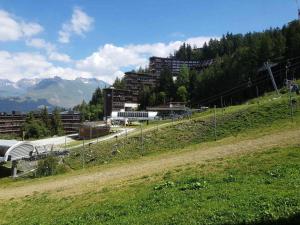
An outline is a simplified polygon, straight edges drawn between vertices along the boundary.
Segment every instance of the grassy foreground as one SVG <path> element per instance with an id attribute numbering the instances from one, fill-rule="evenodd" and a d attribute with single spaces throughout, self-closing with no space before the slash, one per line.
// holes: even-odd
<path id="1" fill-rule="evenodd" d="M 88 191 L 80 191 L 76 194 L 69 194 L 64 190 L 58 189 L 47 192 L 41 191 L 29 196 L 0 201 L 0 224 L 250 224 L 300 224 L 300 137 L 298 142 L 294 142 L 287 147 L 269 147 L 263 151 L 236 155 L 224 158 L 220 158 L 202 163 L 185 164 L 165 172 L 160 172 L 126 180 L 113 185 L 96 186 Z M 217 135 L 218 142 L 213 142 L 215 137 L 212 122 L 212 112 L 207 112 L 189 120 L 179 121 L 160 128 L 145 132 L 142 147 L 139 134 L 122 139 L 115 143 L 109 142 L 100 143 L 85 149 L 84 163 L 86 167 L 92 167 L 85 170 L 75 171 L 69 174 L 32 180 L 28 179 L 14 181 L 6 179 L 0 184 L 0 188 L 19 187 L 55 181 L 78 173 L 78 177 L 85 176 L 88 170 L 96 170 L 106 166 L 121 163 L 125 164 L 146 155 L 158 157 L 171 153 L 174 155 L 187 150 L 192 151 L 202 145 L 211 145 L 216 146 L 227 141 L 237 142 L 246 138 L 254 138 L 274 132 L 299 129 L 300 116 L 299 103 L 299 97 L 295 98 L 297 102 L 294 112 L 293 123 L 291 120 L 287 95 L 279 99 L 272 100 L 268 98 L 252 104 L 229 108 L 224 111 L 219 110 L 217 114 Z M 67 161 L 75 169 L 81 168 L 82 156 L 78 148 Z M 111 154 L 116 143 L 117 154 Z"/>
<path id="2" fill-rule="evenodd" d="M 193 165 L 175 169 L 163 174 L 158 174 L 153 177 L 144 176 L 128 185 L 117 187 L 110 187 L 80 195 L 66 197 L 44 194 L 33 196 L 29 196 L 19 200 L 13 200 L 0 205 L 1 224 L 260 224 L 299 224 L 300 218 L 300 146 L 292 146 L 285 148 L 274 148 L 263 152 L 224 159 L 215 160 L 203 165 Z"/>

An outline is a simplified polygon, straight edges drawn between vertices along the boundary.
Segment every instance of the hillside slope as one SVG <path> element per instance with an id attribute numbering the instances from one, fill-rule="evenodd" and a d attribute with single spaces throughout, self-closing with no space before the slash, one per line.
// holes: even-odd
<path id="1" fill-rule="evenodd" d="M 1 194 L 0 199 L 8 199 L 16 197 L 24 197 L 36 193 L 63 190 L 67 193 L 72 194 L 78 194 L 81 192 L 85 193 L 89 191 L 89 187 L 95 185 L 102 185 L 121 182 L 125 180 L 147 175 L 149 176 L 155 173 L 160 172 L 188 164 L 198 164 L 210 160 L 238 154 L 267 150 L 275 146 L 279 147 L 283 147 L 300 144 L 300 129 L 287 132 L 281 132 L 274 134 L 264 136 L 264 137 L 240 141 L 233 144 L 225 144 L 213 147 L 194 146 L 176 154 L 168 154 L 151 157 L 122 165 L 114 166 L 111 168 L 85 172 L 64 177 L 57 177 L 57 179 L 40 182 L 16 187 L 12 184 L 5 187 L 0 186 Z"/>
<path id="2" fill-rule="evenodd" d="M 84 149 L 85 161 L 85 166 L 93 166 L 111 162 L 141 157 L 146 155 L 157 154 L 165 152 L 174 152 L 191 145 L 217 140 L 231 136 L 235 137 L 241 133 L 245 133 L 245 137 L 250 132 L 257 134 L 264 131 L 271 132 L 269 131 L 276 128 L 288 129 L 288 126 L 291 125 L 291 117 L 288 96 L 284 95 L 280 98 L 275 98 L 271 96 L 257 100 L 253 100 L 251 103 L 217 110 L 216 119 L 216 133 L 214 127 L 214 114 L 213 109 L 197 115 L 190 119 L 180 120 L 157 126 L 153 125 L 149 132 L 146 125 L 143 129 L 143 139 L 139 130 L 134 136 L 130 136 L 125 139 L 120 138 L 111 142 L 106 142 L 97 144 Z M 82 155 L 83 149 L 79 148 L 72 152 L 71 156 L 66 160 L 74 170 L 82 167 Z M 299 122 L 300 114 L 300 97 L 295 97 L 297 100 L 294 111 L 294 116 L 295 122 Z M 118 151 L 118 154 L 112 154 L 113 150 Z"/>
<path id="3" fill-rule="evenodd" d="M 299 97 L 293 97 L 296 102 L 294 106 L 293 117 L 291 117 L 287 94 L 280 98 L 270 96 L 252 101 L 244 105 L 228 108 L 224 111 L 219 109 L 217 115 L 217 141 L 213 141 L 215 137 L 212 122 L 213 111 L 208 111 L 193 118 L 159 125 L 154 124 L 148 129 L 144 127 L 144 137 L 142 147 L 139 132 L 112 142 L 100 143 L 85 150 L 85 169 L 81 169 L 80 153 L 83 149 L 76 150 L 66 162 L 76 170 L 62 175 L 38 179 L 22 179 L 14 181 L 4 178 L 0 184 L 1 200 L 0 212 L 2 216 L 0 224 L 250 224 L 297 224 L 300 220 L 300 172 L 300 125 Z M 117 145 L 118 154 L 111 154 Z"/>

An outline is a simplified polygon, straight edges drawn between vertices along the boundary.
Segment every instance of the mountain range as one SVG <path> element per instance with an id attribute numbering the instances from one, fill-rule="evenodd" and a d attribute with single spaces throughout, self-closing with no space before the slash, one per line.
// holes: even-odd
<path id="1" fill-rule="evenodd" d="M 67 80 L 56 76 L 57 77 L 42 79 L 22 79 L 16 82 L 5 79 L 0 79 L 0 112 L 10 112 L 14 110 L 17 111 L 27 112 L 38 108 L 42 106 L 47 106 L 51 108 L 56 106 L 66 108 L 71 108 L 80 103 L 84 100 L 88 102 L 91 98 L 93 93 L 97 87 L 103 88 L 111 86 L 109 84 L 101 80 L 94 78 L 78 78 L 74 80 Z"/>

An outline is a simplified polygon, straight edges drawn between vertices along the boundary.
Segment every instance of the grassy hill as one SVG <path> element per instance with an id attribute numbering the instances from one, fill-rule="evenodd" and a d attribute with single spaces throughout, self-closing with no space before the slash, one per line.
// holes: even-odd
<path id="1" fill-rule="evenodd" d="M 38 179 L 24 179 L 13 181 L 4 178 L 0 183 L 1 203 L 0 208 L 1 224 L 250 224 L 299 224 L 300 218 L 300 108 L 300 97 L 292 96 L 295 101 L 293 115 L 290 115 L 289 98 L 287 94 L 277 98 L 272 95 L 253 100 L 246 104 L 217 110 L 217 129 L 215 142 L 214 121 L 213 110 L 193 116 L 193 118 L 156 125 L 143 126 L 143 141 L 139 131 L 127 137 L 90 146 L 84 149 L 76 149 L 66 161 L 73 171 L 62 175 Z M 81 169 L 83 161 L 86 169 Z"/>
<path id="2" fill-rule="evenodd" d="M 83 161 L 85 166 L 93 166 L 113 161 L 117 161 L 141 157 L 147 155 L 179 150 L 185 147 L 205 142 L 209 142 L 232 136 L 237 136 L 243 132 L 246 137 L 249 132 L 260 133 L 264 130 L 271 131 L 292 125 L 292 120 L 288 95 L 286 94 L 277 99 L 273 94 L 259 99 L 253 100 L 247 104 L 239 106 L 235 106 L 224 109 L 217 109 L 216 120 L 217 127 L 215 137 L 214 120 L 214 111 L 210 110 L 204 113 L 196 115 L 190 119 L 168 123 L 162 126 L 157 127 L 154 125 L 149 130 L 144 124 L 142 134 L 138 131 L 136 135 L 125 138 L 120 138 L 112 143 L 111 141 L 91 146 L 84 149 L 80 148 L 74 151 L 71 156 L 67 161 L 74 170 L 82 167 Z M 300 98 L 295 96 L 296 103 L 293 107 L 294 112 L 293 117 L 294 122 L 299 122 L 299 116 Z"/>

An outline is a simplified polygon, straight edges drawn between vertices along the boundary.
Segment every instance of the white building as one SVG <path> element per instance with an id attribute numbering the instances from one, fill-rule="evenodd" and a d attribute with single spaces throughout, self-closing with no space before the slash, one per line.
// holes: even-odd
<path id="1" fill-rule="evenodd" d="M 113 111 L 111 115 L 111 120 L 124 121 L 146 121 L 153 120 L 156 118 L 157 114 L 157 112 L 137 111 Z"/>

